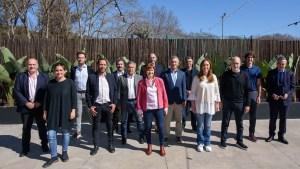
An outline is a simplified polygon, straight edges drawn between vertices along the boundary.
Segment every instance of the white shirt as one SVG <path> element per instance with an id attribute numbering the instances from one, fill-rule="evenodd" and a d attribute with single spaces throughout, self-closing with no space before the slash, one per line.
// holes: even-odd
<path id="1" fill-rule="evenodd" d="M 151 110 L 158 109 L 158 104 L 157 89 L 155 84 L 153 81 L 153 85 L 150 85 L 150 83 L 148 79 L 146 79 L 147 89 L 147 110 Z"/>
<path id="2" fill-rule="evenodd" d="M 118 77 L 124 74 L 124 70 L 122 71 L 117 71 L 117 75 Z"/>
<path id="3" fill-rule="evenodd" d="M 220 102 L 220 97 L 218 83 L 217 79 L 215 75 L 213 75 L 214 81 L 215 82 L 209 83 L 207 78 L 205 77 L 203 81 L 200 82 L 198 76 L 195 76 L 192 83 L 191 94 L 188 98 L 188 100 L 195 100 L 196 112 L 198 114 L 200 114 L 207 113 L 212 115 L 215 114 L 215 102 Z"/>
<path id="4" fill-rule="evenodd" d="M 35 99 L 36 92 L 37 80 L 37 76 L 39 75 L 39 71 L 38 73 L 37 71 L 35 76 L 30 76 L 29 72 L 28 74 L 28 78 L 29 88 L 29 98 L 30 102 L 34 103 Z"/>
<path id="5" fill-rule="evenodd" d="M 77 90 L 78 91 L 85 91 L 86 89 L 86 85 L 88 77 L 88 74 L 87 65 L 85 64 L 81 67 L 78 65 L 76 69 L 75 76 L 75 82 Z"/>
<path id="6" fill-rule="evenodd" d="M 136 99 L 134 87 L 134 75 L 132 76 L 128 75 L 127 81 L 128 83 L 128 99 Z"/>
<path id="7" fill-rule="evenodd" d="M 103 76 L 99 76 L 99 94 L 97 98 L 96 97 L 96 102 L 100 104 L 102 104 L 110 102 L 109 93 L 109 85 L 105 77 L 105 75 Z"/>

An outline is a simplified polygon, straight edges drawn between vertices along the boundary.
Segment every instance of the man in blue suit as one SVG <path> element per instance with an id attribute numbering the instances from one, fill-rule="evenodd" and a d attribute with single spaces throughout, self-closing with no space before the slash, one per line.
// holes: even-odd
<path id="1" fill-rule="evenodd" d="M 27 71 L 18 75 L 15 82 L 14 89 L 14 95 L 17 102 L 17 112 L 21 113 L 21 118 L 23 126 L 22 130 L 22 150 L 19 156 L 21 157 L 26 156 L 30 149 L 31 130 L 34 118 L 38 126 L 39 136 L 41 140 L 42 148 L 43 152 L 49 152 L 49 151 L 46 126 L 45 125 L 46 121 L 42 118 L 43 114 L 42 103 L 43 105 L 44 96 L 47 85 L 49 78 L 47 74 L 38 71 L 38 67 L 39 67 L 37 59 L 30 58 L 27 62 Z"/>
<path id="2" fill-rule="evenodd" d="M 270 142 L 274 139 L 276 126 L 276 121 L 279 113 L 280 122 L 279 123 L 278 141 L 288 145 L 288 141 L 285 139 L 284 135 L 286 132 L 286 122 L 288 109 L 291 104 L 292 96 L 295 90 L 296 85 L 295 80 L 294 73 L 290 71 L 285 69 L 287 62 L 286 58 L 282 56 L 277 59 L 277 68 L 269 71 L 266 80 L 266 87 L 268 94 L 268 99 L 270 110 L 269 133 L 269 137 L 264 141 Z"/>
<path id="3" fill-rule="evenodd" d="M 165 142 L 169 141 L 168 140 L 168 137 L 170 133 L 170 123 L 174 114 L 175 114 L 176 126 L 175 132 L 176 136 L 176 142 L 178 143 L 182 143 L 182 138 L 181 140 L 182 132 L 182 108 L 186 106 L 187 96 L 186 84 L 186 80 L 185 73 L 182 71 L 178 69 L 179 61 L 178 57 L 173 55 L 170 59 L 170 69 L 169 69 L 162 75 L 162 79 L 164 80 L 166 91 L 168 97 L 168 101 L 169 105 L 168 112 L 165 119 L 165 130 L 166 128 L 165 137 Z"/>
<path id="4" fill-rule="evenodd" d="M 86 88 L 86 99 L 90 112 L 93 117 L 93 127 L 92 131 L 94 148 L 91 150 L 90 155 L 95 155 L 99 149 L 99 144 L 100 140 L 99 135 L 99 131 L 101 118 L 104 114 L 106 117 L 106 124 L 108 140 L 108 151 L 114 154 L 115 150 L 113 143 L 113 124 L 112 120 L 115 109 L 117 102 L 117 87 L 114 78 L 113 74 L 106 73 L 107 64 L 106 60 L 101 58 L 97 61 L 98 69 L 96 73 L 89 75 Z"/>

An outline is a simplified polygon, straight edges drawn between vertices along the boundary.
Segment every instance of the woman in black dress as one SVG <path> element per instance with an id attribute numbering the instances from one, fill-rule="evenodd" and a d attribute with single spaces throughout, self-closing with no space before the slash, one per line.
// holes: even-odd
<path id="1" fill-rule="evenodd" d="M 44 168 L 51 166 L 53 163 L 58 162 L 57 145 L 57 132 L 60 128 L 62 133 L 63 138 L 62 149 L 62 161 L 65 162 L 69 159 L 67 152 L 68 147 L 70 139 L 70 131 L 72 127 L 74 121 L 75 115 L 75 111 L 77 104 L 77 99 L 76 88 L 74 82 L 70 79 L 66 79 L 65 75 L 67 71 L 65 65 L 61 63 L 56 63 L 53 67 L 53 71 L 55 78 L 49 81 L 46 91 L 44 102 L 44 112 L 43 117 L 47 122 L 48 137 L 50 148 L 51 158 L 48 162 L 43 165 Z"/>

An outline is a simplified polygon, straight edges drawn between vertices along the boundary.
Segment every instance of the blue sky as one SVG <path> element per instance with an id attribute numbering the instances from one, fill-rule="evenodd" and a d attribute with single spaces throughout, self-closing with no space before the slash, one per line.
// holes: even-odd
<path id="1" fill-rule="evenodd" d="M 221 36 L 222 32 L 221 16 L 226 12 L 228 14 L 224 18 L 224 36 L 234 35 L 239 36 L 244 36 L 248 37 L 252 35 L 256 36 L 259 35 L 271 35 L 275 33 L 288 34 L 298 37 L 300 37 L 300 23 L 290 26 L 286 26 L 295 22 L 300 21 L 300 0 L 139 0 L 140 5 L 146 10 L 150 9 L 152 5 L 163 6 L 172 11 L 179 20 L 181 29 L 185 32 L 206 32 Z"/>

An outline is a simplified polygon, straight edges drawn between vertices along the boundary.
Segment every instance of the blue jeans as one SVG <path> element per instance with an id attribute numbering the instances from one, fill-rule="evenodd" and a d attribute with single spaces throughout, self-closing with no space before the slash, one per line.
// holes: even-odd
<path id="1" fill-rule="evenodd" d="M 210 146 L 211 142 L 210 144 L 211 127 L 211 125 L 212 115 L 211 115 L 207 113 L 202 113 L 204 114 L 197 114 L 196 118 L 197 120 L 197 143 L 198 145 L 203 144 L 206 146 Z"/>
<path id="2" fill-rule="evenodd" d="M 163 146 L 164 144 L 165 131 L 164 124 L 164 114 L 163 109 L 155 109 L 153 110 L 147 110 L 147 111 L 143 113 L 144 117 L 145 127 L 145 134 L 147 142 L 147 144 L 152 144 L 151 139 L 151 132 L 153 117 L 153 115 L 156 121 L 159 137 L 160 146 Z"/>
<path id="3" fill-rule="evenodd" d="M 129 112 L 132 112 L 136 120 L 137 124 L 137 128 L 139 133 L 139 137 L 142 138 L 144 137 L 144 133 L 143 118 L 138 116 L 137 112 L 135 106 L 136 108 L 136 101 L 128 101 L 127 106 L 127 111 L 122 111 L 121 118 L 121 132 L 122 138 L 127 138 L 127 134 L 128 116 Z"/>
<path id="4" fill-rule="evenodd" d="M 50 149 L 51 157 L 56 157 L 58 156 L 57 151 L 57 131 L 55 130 L 48 130 L 48 138 Z M 62 143 L 62 152 L 67 151 L 70 140 L 70 131 L 65 129 L 62 129 L 63 142 Z"/>

